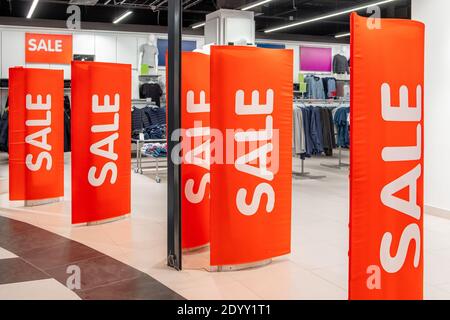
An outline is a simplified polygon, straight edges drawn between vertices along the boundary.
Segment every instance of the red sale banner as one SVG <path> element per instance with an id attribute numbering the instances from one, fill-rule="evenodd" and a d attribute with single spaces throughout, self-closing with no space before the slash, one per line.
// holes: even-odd
<path id="1" fill-rule="evenodd" d="M 26 33 L 25 40 L 26 41 L 25 48 L 25 57 L 26 63 L 42 63 L 65 64 L 70 64 L 72 60 L 73 45 L 72 40 L 72 35 L 54 34 L 46 34 Z"/>
<path id="2" fill-rule="evenodd" d="M 351 20 L 351 61 L 351 106 L 350 241 L 349 299 L 423 299 L 423 138 L 424 122 L 423 117 L 424 49 L 424 24 L 409 20 L 381 19 L 379 29 L 368 19 L 353 14 Z"/>
<path id="3" fill-rule="evenodd" d="M 293 54 L 291 50 L 278 50 L 247 47 L 220 46 L 211 48 L 211 130 L 217 129 L 223 134 L 224 143 L 220 144 L 216 138 L 211 140 L 211 258 L 211 266 L 237 265 L 257 262 L 290 253 L 291 229 L 292 133 L 292 82 Z"/>
<path id="4" fill-rule="evenodd" d="M 72 207 L 72 224 L 105 220 L 129 214 L 131 210 L 131 145 L 130 141 L 131 133 L 131 65 L 91 62 L 72 62 L 72 69 Z"/>
<path id="5" fill-rule="evenodd" d="M 17 67 L 9 69 L 9 184 L 10 200 L 42 200 L 62 197 L 64 193 L 64 151 L 63 100 L 64 83 L 63 78 L 63 71 L 58 70 L 29 69 Z"/>
<path id="6" fill-rule="evenodd" d="M 182 52 L 182 107 L 181 114 L 183 163 L 181 172 L 182 176 L 182 249 L 194 249 L 208 244 L 210 236 L 210 203 L 209 199 L 210 193 L 210 126 L 210 56 L 201 53 L 189 52 Z"/>

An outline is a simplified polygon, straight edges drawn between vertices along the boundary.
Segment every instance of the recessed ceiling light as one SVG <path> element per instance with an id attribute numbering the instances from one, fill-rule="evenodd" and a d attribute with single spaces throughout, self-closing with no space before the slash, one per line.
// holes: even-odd
<path id="1" fill-rule="evenodd" d="M 265 33 L 269 33 L 290 28 L 310 23 L 331 18 L 334 17 L 342 15 L 361 10 L 369 8 L 373 6 L 377 6 L 385 4 L 396 1 L 399 1 L 397 0 L 383 0 L 385 1 L 380 1 L 369 4 L 364 5 L 347 9 L 337 12 L 313 18 L 306 20 L 300 21 L 282 26 L 269 29 L 264 31 Z"/>

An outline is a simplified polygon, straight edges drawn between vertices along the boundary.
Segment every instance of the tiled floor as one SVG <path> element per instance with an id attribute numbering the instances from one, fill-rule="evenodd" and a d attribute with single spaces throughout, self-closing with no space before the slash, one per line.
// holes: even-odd
<path id="1" fill-rule="evenodd" d="M 182 299 L 182 297 L 148 275 L 130 266 L 89 247 L 61 236 L 23 222 L 0 216 L 0 299 L 22 298 L 27 298 L 27 287 L 30 291 L 30 299 L 39 298 L 38 289 L 47 290 L 43 286 L 48 285 L 54 294 L 47 292 L 44 296 L 49 298 L 78 299 L 130 299 Z M 73 287 L 73 291 L 69 289 L 69 285 L 73 285 L 79 283 L 79 287 Z"/>
<path id="2" fill-rule="evenodd" d="M 167 268 L 165 263 L 166 245 L 166 183 L 157 184 L 151 177 L 132 173 L 132 214 L 130 218 L 111 223 L 86 227 L 71 227 L 70 222 L 70 165 L 66 162 L 66 197 L 64 202 L 29 208 L 8 202 L 6 194 L 0 195 L 0 215 L 23 221 L 79 242 L 133 267 L 149 275 L 187 299 L 347 299 L 348 221 L 348 170 L 324 168 L 321 163 L 338 163 L 336 158 L 307 159 L 306 168 L 313 174 L 327 176 L 320 180 L 293 179 L 292 230 L 292 254 L 276 259 L 268 266 L 239 272 L 211 273 L 201 268 L 207 263 L 207 253 L 183 256 L 185 269 L 179 273 Z M 425 214 L 425 299 L 450 299 L 450 221 Z M 118 283 L 114 291 L 124 290 L 131 287 L 139 294 L 145 294 L 148 288 L 141 288 L 139 278 Z M 97 298 L 97 294 L 108 296 L 110 290 L 87 294 L 86 298 Z M 0 176 L 7 177 L 7 165 L 0 165 Z M 295 160 L 295 170 L 300 170 L 300 162 Z M 55 244 L 63 250 L 64 244 Z M 99 267 L 106 261 L 98 261 Z M 59 270 L 55 270 L 54 274 L 57 278 Z M 18 249 L 21 239 L 15 244 Z M 51 254 L 44 251 L 42 255 Z"/>

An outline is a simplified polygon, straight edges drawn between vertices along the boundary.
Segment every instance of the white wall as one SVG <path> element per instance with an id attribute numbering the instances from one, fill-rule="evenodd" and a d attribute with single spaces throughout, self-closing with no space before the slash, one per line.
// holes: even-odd
<path id="1" fill-rule="evenodd" d="M 112 62 L 132 64 L 132 95 L 134 99 L 139 97 L 138 89 L 139 85 L 138 76 L 138 49 L 140 45 L 146 42 L 149 34 L 143 33 L 115 32 L 105 31 L 93 31 L 85 30 L 73 32 L 69 30 L 46 28 L 36 28 L 15 26 L 0 26 L 0 78 L 8 78 L 8 68 L 15 66 L 25 66 L 25 32 L 73 34 L 73 54 L 88 54 L 95 55 L 96 61 L 107 62 Z M 349 46 L 345 45 L 321 43 L 267 40 L 265 39 L 256 42 L 283 44 L 289 49 L 294 49 L 293 74 L 293 81 L 297 84 L 300 70 L 300 56 L 299 47 L 305 45 L 323 47 L 331 47 L 334 55 L 343 51 L 349 56 Z M 63 69 L 65 79 L 71 79 L 71 72 L 70 65 L 44 64 L 30 64 L 29 67 L 38 67 L 56 69 Z M 204 38 L 200 36 L 187 36 L 182 39 L 197 41 L 197 48 L 201 48 L 204 43 Z M 2 89 L 0 105 L 2 108 L 6 101 L 7 91 Z M 160 68 L 160 73 L 165 81 L 165 72 L 164 68 Z M 167 38 L 167 34 L 154 34 L 160 38 Z"/>
<path id="2" fill-rule="evenodd" d="M 42 68 L 60 69 L 64 70 L 64 75 L 65 79 L 71 79 L 71 72 L 70 65 L 46 64 L 25 64 L 25 32 L 46 33 L 73 34 L 73 54 L 88 54 L 95 55 L 96 61 L 103 62 L 125 63 L 132 65 L 132 94 L 133 98 L 138 98 L 139 94 L 138 89 L 139 85 L 138 76 L 138 49 L 141 44 L 146 42 L 149 34 L 141 33 L 115 32 L 101 31 L 82 31 L 72 32 L 68 30 L 45 28 L 28 28 L 20 27 L 0 26 L 0 78 L 9 78 L 9 68 L 16 66 L 24 66 Z M 197 41 L 197 46 L 202 47 L 204 38 L 191 36 L 182 39 Z M 7 91 L 2 90 L 1 99 L 1 107 L 6 101 Z M 154 34 L 159 38 L 167 38 L 166 34 Z"/>
<path id="3" fill-rule="evenodd" d="M 286 49 L 292 49 L 294 57 L 293 70 L 293 79 L 294 83 L 298 83 L 298 75 L 300 72 L 300 46 L 306 46 L 321 47 L 332 48 L 332 56 L 337 55 L 335 54 L 341 53 L 349 59 L 350 57 L 350 46 L 346 44 L 319 43 L 309 42 L 282 41 L 270 40 L 259 40 L 257 39 L 256 43 L 261 43 L 284 44 L 286 47 Z"/>
<path id="4" fill-rule="evenodd" d="M 448 94 L 450 86 L 450 34 L 450 24 L 448 20 L 448 12 L 450 12 L 450 0 L 412 0 L 412 19 L 424 22 L 426 30 L 425 41 L 425 80 L 424 91 L 425 101 L 424 105 L 425 117 L 425 171 L 425 205 L 450 212 L 450 124 L 450 95 Z"/>

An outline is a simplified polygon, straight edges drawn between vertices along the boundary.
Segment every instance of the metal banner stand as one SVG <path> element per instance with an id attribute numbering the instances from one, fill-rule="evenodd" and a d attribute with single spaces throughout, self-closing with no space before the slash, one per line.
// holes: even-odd
<path id="1" fill-rule="evenodd" d="M 272 263 L 272 259 L 266 259 L 268 260 L 264 260 L 256 262 L 243 264 L 235 265 L 214 266 L 210 266 L 208 270 L 210 272 L 222 272 L 237 271 L 254 268 L 261 267 L 268 265 Z"/>
<path id="2" fill-rule="evenodd" d="M 49 204 L 56 203 L 63 201 L 63 198 L 61 197 L 55 197 L 57 198 L 53 198 L 34 200 L 25 200 L 24 202 L 24 206 L 27 207 L 31 207 Z"/>
<path id="3" fill-rule="evenodd" d="M 208 248 L 209 248 L 210 244 L 208 242 L 207 244 L 192 248 L 182 250 L 183 254 L 190 254 L 202 251 Z"/>
<path id="4" fill-rule="evenodd" d="M 176 139 L 172 135 L 173 132 L 177 132 L 181 125 L 181 62 L 182 18 L 182 0 L 170 0 L 168 3 L 168 82 L 167 86 L 168 90 L 168 98 L 167 119 L 168 156 L 167 161 L 168 170 L 167 179 L 167 208 L 168 220 L 167 225 L 168 229 L 167 237 L 168 241 L 167 246 L 167 265 L 177 270 L 182 270 L 181 219 L 181 167 L 179 163 L 171 158 L 173 151 L 180 142 L 181 136 Z"/>

